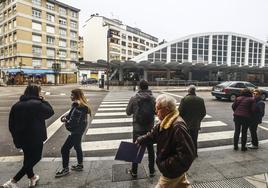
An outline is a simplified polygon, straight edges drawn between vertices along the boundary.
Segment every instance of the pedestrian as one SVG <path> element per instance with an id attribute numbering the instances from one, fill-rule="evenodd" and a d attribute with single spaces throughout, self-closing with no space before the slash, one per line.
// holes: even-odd
<path id="1" fill-rule="evenodd" d="M 195 157 L 195 147 L 187 128 L 186 124 L 179 114 L 176 108 L 176 100 L 172 97 L 168 95 L 163 94 L 156 97 L 156 106 L 155 106 L 157 115 L 160 121 L 150 132 L 145 135 L 138 137 L 136 143 L 142 145 L 149 143 L 157 143 L 157 159 L 156 161 L 158 168 L 162 174 L 155 188 L 191 188 L 190 182 L 187 180 L 186 173 L 190 167 Z"/>
<path id="2" fill-rule="evenodd" d="M 198 145 L 197 141 L 198 139 L 198 135 L 200 128 L 201 122 L 205 116 L 206 114 L 206 110 L 204 100 L 200 97 L 196 95 L 196 89 L 194 85 L 190 85 L 189 90 L 188 88 L 188 93 L 180 102 L 179 108 L 178 108 L 180 115 L 186 123 L 195 146 L 196 152 L 196 157 L 198 157 L 197 151 Z"/>
<path id="3" fill-rule="evenodd" d="M 17 188 L 19 181 L 26 173 L 29 179 L 29 187 L 35 187 L 39 180 L 40 176 L 33 172 L 33 167 L 40 161 L 42 157 L 43 143 L 47 138 L 47 132 L 45 122 L 45 120 L 51 117 L 54 113 L 53 109 L 49 103 L 41 96 L 41 87 L 37 85 L 31 84 L 33 85 L 28 85 L 23 94 L 20 98 L 18 102 L 12 106 L 9 116 L 9 129 L 11 133 L 15 147 L 22 150 L 24 155 L 23 166 L 13 178 L 5 183 L 0 187 L 5 188 Z"/>
<path id="4" fill-rule="evenodd" d="M 126 109 L 127 116 L 128 115 L 132 115 L 133 113 L 133 142 L 135 143 L 136 139 L 140 136 L 145 134 L 150 131 L 153 127 L 154 126 L 155 106 L 155 99 L 153 95 L 151 90 L 147 89 L 149 88 L 149 83 L 145 80 L 141 80 L 139 85 L 140 89 L 135 96 L 133 96 L 130 100 Z M 154 169 L 155 157 L 154 148 L 152 143 L 149 143 L 145 146 L 147 147 L 149 164 L 150 177 L 153 177 L 155 174 L 155 167 Z M 129 171 L 130 174 L 135 178 L 137 177 L 137 173 L 138 165 L 137 163 L 132 163 L 132 167 Z"/>
<path id="5" fill-rule="evenodd" d="M 253 94 L 255 102 L 255 113 L 253 115 L 253 122 L 249 127 L 251 135 L 252 141 L 251 139 L 251 143 L 248 147 L 248 148 L 253 149 L 258 149 L 258 144 L 257 129 L 258 125 L 262 123 L 262 119 L 265 113 L 265 104 L 263 100 L 261 98 L 261 94 L 260 90 L 256 89 L 253 92 Z"/>
<path id="6" fill-rule="evenodd" d="M 255 102 L 252 96 L 252 95 L 251 91 L 247 88 L 246 88 L 241 91 L 241 96 L 237 97 L 235 101 L 232 105 L 234 120 L 235 125 L 234 140 L 234 150 L 238 150 L 238 144 L 240 132 L 241 128 L 242 128 L 241 148 L 241 151 L 246 151 L 247 149 L 246 145 L 247 139 L 247 131 L 250 125 L 252 124 L 253 120 L 252 114 L 255 112 Z"/>
<path id="7" fill-rule="evenodd" d="M 89 104 L 82 90 L 80 89 L 75 89 L 71 91 L 71 100 L 73 101 L 71 109 L 68 115 L 61 117 L 61 121 L 65 123 L 65 127 L 70 133 L 61 149 L 62 159 L 62 164 L 63 168 L 56 172 L 55 178 L 56 177 L 61 177 L 66 175 L 69 174 L 69 156 L 71 148 L 74 147 L 75 150 L 77 155 L 77 162 L 79 162 L 75 165 L 71 166 L 71 170 L 78 171 L 82 171 L 83 169 L 83 154 L 82 150 L 81 143 L 82 136 L 86 128 L 88 123 L 87 120 L 87 114 L 90 114 L 90 117 L 92 112 Z"/>

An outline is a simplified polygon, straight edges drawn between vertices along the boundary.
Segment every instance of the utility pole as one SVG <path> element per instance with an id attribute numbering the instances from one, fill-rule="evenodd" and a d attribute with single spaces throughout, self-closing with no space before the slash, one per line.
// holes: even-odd
<path id="1" fill-rule="evenodd" d="M 110 83 L 109 78 L 110 65 L 109 61 L 110 61 L 109 49 L 110 45 L 111 31 L 108 26 L 107 37 L 107 69 L 106 73 L 107 79 L 107 90 L 109 90 Z"/>

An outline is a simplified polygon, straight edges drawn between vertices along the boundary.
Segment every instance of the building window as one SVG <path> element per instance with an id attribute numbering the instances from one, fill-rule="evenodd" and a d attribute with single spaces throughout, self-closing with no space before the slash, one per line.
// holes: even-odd
<path id="1" fill-rule="evenodd" d="M 59 46 L 62 47 L 66 48 L 66 40 L 64 40 L 60 39 L 59 42 Z"/>
<path id="2" fill-rule="evenodd" d="M 10 31 L 12 28 L 12 22 L 9 22 L 8 25 Z"/>
<path id="3" fill-rule="evenodd" d="M 51 68 L 54 62 L 53 60 L 47 60 L 47 67 L 50 68 Z"/>
<path id="4" fill-rule="evenodd" d="M 70 46 L 72 49 L 76 49 L 77 47 L 77 42 L 75 41 L 70 41 Z"/>
<path id="5" fill-rule="evenodd" d="M 55 20 L 55 16 L 51 14 L 49 14 L 47 13 L 46 19 L 51 22 L 54 22 Z"/>
<path id="6" fill-rule="evenodd" d="M 77 29 L 77 22 L 71 21 L 70 23 L 70 27 L 74 29 Z"/>
<path id="7" fill-rule="evenodd" d="M 13 22 L 13 28 L 16 28 L 17 24 L 16 23 L 16 19 L 14 19 Z"/>
<path id="8" fill-rule="evenodd" d="M 41 35 L 32 34 L 32 41 L 35 42 L 42 42 L 42 38 Z"/>
<path id="9" fill-rule="evenodd" d="M 64 29 L 61 29 L 60 27 L 59 32 L 60 36 L 66 37 L 67 33 L 68 32 Z"/>
<path id="10" fill-rule="evenodd" d="M 42 55 L 42 49 L 43 48 L 34 46 L 33 45 L 32 50 L 33 55 L 40 56 Z"/>
<path id="11" fill-rule="evenodd" d="M 59 51 L 59 58 L 64 59 L 62 58 L 66 58 L 66 51 L 60 50 Z"/>
<path id="12" fill-rule="evenodd" d="M 35 5 L 41 6 L 41 0 L 32 0 L 32 3 Z"/>
<path id="13" fill-rule="evenodd" d="M 70 34 L 72 39 L 76 39 L 77 37 L 77 32 L 71 31 Z"/>
<path id="14" fill-rule="evenodd" d="M 32 62 L 32 66 L 35 67 L 40 67 L 41 65 L 41 59 L 33 59 Z"/>
<path id="15" fill-rule="evenodd" d="M 65 8 L 61 7 L 59 7 L 59 11 L 60 15 L 66 15 L 67 14 L 67 10 Z"/>
<path id="16" fill-rule="evenodd" d="M 33 22 L 32 23 L 32 29 L 35 30 L 41 31 L 42 29 L 42 24 L 41 23 Z"/>
<path id="17" fill-rule="evenodd" d="M 53 45 L 54 44 L 55 38 L 53 37 L 47 36 L 47 44 Z"/>
<path id="18" fill-rule="evenodd" d="M 41 11 L 34 9 L 32 9 L 32 16 L 37 18 L 41 18 Z"/>
<path id="19" fill-rule="evenodd" d="M 71 52 L 70 56 L 71 54 L 71 59 L 73 60 L 77 60 L 77 53 L 73 52 Z"/>
<path id="20" fill-rule="evenodd" d="M 67 20 L 63 18 L 59 18 L 59 24 L 65 26 L 67 25 Z"/>
<path id="21" fill-rule="evenodd" d="M 53 49 L 48 48 L 47 51 L 47 57 L 55 57 L 55 50 Z"/>
<path id="22" fill-rule="evenodd" d="M 54 4 L 47 2 L 46 4 L 46 8 L 50 10 L 54 10 Z"/>
<path id="23" fill-rule="evenodd" d="M 77 12 L 71 11 L 71 17 L 76 18 L 78 18 L 78 13 Z"/>
<path id="24" fill-rule="evenodd" d="M 46 26 L 46 31 L 49 33 L 53 33 L 54 35 L 55 31 L 55 28 L 53 26 L 47 25 Z"/>
<path id="25" fill-rule="evenodd" d="M 66 68 L 66 62 L 64 61 L 60 61 L 61 67 L 62 68 Z"/>

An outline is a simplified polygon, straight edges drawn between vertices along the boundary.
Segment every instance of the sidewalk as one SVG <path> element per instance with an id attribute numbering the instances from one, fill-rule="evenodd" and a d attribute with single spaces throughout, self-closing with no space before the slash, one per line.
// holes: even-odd
<path id="1" fill-rule="evenodd" d="M 200 149 L 198 158 L 194 162 L 188 173 L 188 177 L 194 188 L 209 187 L 222 187 L 226 188 L 231 187 L 238 187 L 249 188 L 253 187 L 262 188 L 266 187 L 265 180 L 265 173 L 268 172 L 268 145 L 265 141 L 261 143 L 259 150 L 250 150 L 246 152 L 234 151 L 231 146 L 215 149 Z M 40 177 L 39 187 L 50 188 L 74 188 L 78 187 L 99 188 L 108 188 L 112 187 L 117 188 L 123 187 L 126 188 L 130 187 L 141 188 L 153 188 L 157 183 L 160 173 L 157 171 L 156 177 L 152 178 L 148 178 L 147 158 L 143 159 L 141 167 L 139 176 L 144 176 L 144 179 L 131 180 L 130 174 L 126 174 L 125 170 L 130 164 L 120 161 L 114 161 L 112 157 L 100 160 L 86 156 L 85 159 L 83 172 L 71 172 L 68 176 L 57 179 L 54 178 L 55 172 L 61 165 L 61 160 L 58 158 L 45 158 L 36 166 L 35 171 Z M 21 161 L 13 158 L 13 163 L 10 158 L 0 158 L 0 182 L 2 183 L 11 178 L 17 171 L 21 164 Z M 27 187 L 28 181 L 25 176 L 20 183 L 21 187 Z M 128 181 L 116 181 L 120 179 L 128 179 Z M 70 164 L 76 163 L 73 157 Z"/>

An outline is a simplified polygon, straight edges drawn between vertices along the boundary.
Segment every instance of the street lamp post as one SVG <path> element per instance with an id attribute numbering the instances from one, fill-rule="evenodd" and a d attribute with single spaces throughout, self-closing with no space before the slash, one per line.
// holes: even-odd
<path id="1" fill-rule="evenodd" d="M 111 31 L 108 27 L 107 36 L 107 69 L 106 73 L 107 77 L 107 90 L 109 90 L 110 82 L 109 81 L 109 77 L 110 65 L 109 60 L 110 58 L 109 55 L 110 57 L 109 53 L 110 41 L 111 35 Z"/>

